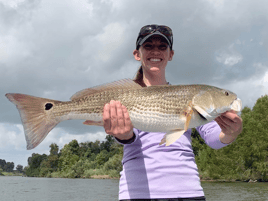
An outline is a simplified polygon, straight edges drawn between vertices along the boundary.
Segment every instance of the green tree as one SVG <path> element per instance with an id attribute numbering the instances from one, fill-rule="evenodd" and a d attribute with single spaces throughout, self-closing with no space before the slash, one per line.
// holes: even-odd
<path id="1" fill-rule="evenodd" d="M 50 148 L 50 155 L 48 155 L 46 159 L 42 161 L 41 165 L 40 166 L 40 176 L 49 176 L 50 174 L 51 173 L 57 171 L 58 167 L 59 157 L 59 152 L 58 154 L 59 149 L 58 145 L 54 143 L 53 143 L 49 146 Z"/>
<path id="2" fill-rule="evenodd" d="M 39 154 L 33 153 L 31 157 L 28 158 L 28 166 L 25 172 L 27 176 L 33 177 L 37 177 L 40 176 L 40 168 L 42 161 L 46 159 L 47 157 L 47 155 L 45 154 L 41 155 Z"/>
<path id="3" fill-rule="evenodd" d="M 105 151 L 110 152 L 113 144 L 115 143 L 114 137 L 110 135 L 107 135 L 105 139 L 107 139 L 101 143 L 100 146 L 100 150 L 107 150 Z"/>
<path id="4" fill-rule="evenodd" d="M 266 95 L 259 98 L 256 102 L 251 112 L 248 107 L 242 115 L 244 126 L 242 136 L 245 138 L 242 141 L 244 146 L 240 147 L 243 154 L 244 168 L 245 170 L 252 179 L 257 179 L 263 181 L 268 181 L 268 149 L 268 96 Z"/>
<path id="5" fill-rule="evenodd" d="M 9 172 L 13 172 L 14 167 L 14 163 L 12 162 L 7 162 L 5 166 L 5 171 Z"/>
<path id="6" fill-rule="evenodd" d="M 103 166 L 105 162 L 107 162 L 110 156 L 110 155 L 107 150 L 103 150 L 96 156 L 95 160 L 97 168 L 99 168 Z"/>
<path id="7" fill-rule="evenodd" d="M 77 140 L 72 140 L 69 144 L 69 146 L 71 153 L 79 156 L 80 152 L 79 151 L 79 145 Z"/>
<path id="8" fill-rule="evenodd" d="M 62 171 L 66 171 L 72 167 L 79 159 L 79 156 L 77 155 L 79 152 L 79 145 L 75 139 L 68 144 L 66 144 L 60 152 L 59 163 L 59 169 Z"/>
<path id="9" fill-rule="evenodd" d="M 19 164 L 18 164 L 16 168 L 16 170 L 20 173 L 24 172 L 23 171 L 23 166 Z"/>
<path id="10" fill-rule="evenodd" d="M 56 143 L 52 143 L 49 147 L 50 147 L 50 155 L 58 155 L 59 149 L 58 145 Z"/>
<path id="11" fill-rule="evenodd" d="M 122 172 L 122 154 L 116 154 L 109 158 L 109 159 L 103 166 L 103 168 L 104 170 L 110 172 L 108 171 L 115 170 L 116 172 L 116 177 L 119 177 L 120 175 L 121 170 Z"/>
<path id="12" fill-rule="evenodd" d="M 4 170 L 6 165 L 6 161 L 2 159 L 0 159 L 0 169 L 1 167 L 3 171 Z"/>

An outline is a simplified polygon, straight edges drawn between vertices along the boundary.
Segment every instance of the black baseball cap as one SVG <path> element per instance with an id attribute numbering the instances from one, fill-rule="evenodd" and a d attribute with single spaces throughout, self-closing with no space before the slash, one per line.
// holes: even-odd
<path id="1" fill-rule="evenodd" d="M 138 50 L 141 45 L 150 37 L 154 35 L 159 35 L 163 37 L 167 42 L 171 50 L 172 50 L 173 42 L 173 34 L 171 28 L 168 28 L 170 27 L 163 25 L 159 25 L 153 24 L 151 25 L 147 25 L 141 28 L 141 29 L 138 36 L 136 43 L 136 49 Z"/>

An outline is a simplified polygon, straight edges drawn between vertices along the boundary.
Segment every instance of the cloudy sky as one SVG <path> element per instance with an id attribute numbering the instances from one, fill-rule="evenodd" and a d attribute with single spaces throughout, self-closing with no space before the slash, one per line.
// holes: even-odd
<path id="1" fill-rule="evenodd" d="M 190 84 L 197 83 L 208 84 L 228 89 L 236 93 L 242 100 L 244 106 L 253 107 L 255 102 L 261 95 L 268 94 L 268 0 L 197 0 L 193 1 L 185 0 L 85 0 L 0 0 L 0 146 L 0 158 L 16 164 L 27 165 L 27 158 L 33 153 L 48 154 L 50 143 L 57 143 L 60 148 L 73 139 L 77 139 L 79 143 L 85 141 L 105 140 L 105 134 L 103 128 L 93 127 L 82 125 L 82 121 L 70 121 L 60 123 L 36 149 L 27 152 L 23 128 L 18 112 L 15 106 L 6 99 L 5 93 L 22 93 L 59 100 L 68 100 L 76 91 L 93 86 L 125 78 L 132 78 L 139 66 L 138 62 L 134 60 L 132 53 L 135 47 L 136 38 L 140 28 L 148 24 L 164 24 L 173 28 L 175 57 L 167 66 L 167 80 L 173 84 Z"/>

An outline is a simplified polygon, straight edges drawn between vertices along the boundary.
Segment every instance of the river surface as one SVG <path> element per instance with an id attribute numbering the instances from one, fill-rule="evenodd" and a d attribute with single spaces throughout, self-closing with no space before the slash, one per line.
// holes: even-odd
<path id="1" fill-rule="evenodd" d="M 69 179 L 47 178 L 12 177 L 6 176 L 2 176 L 0 179 L 0 200 L 3 201 L 116 201 L 118 197 L 118 180 L 114 179 Z M 233 183 L 221 182 L 201 182 L 208 201 L 268 201 L 268 183 L 253 183 L 237 182 Z"/>

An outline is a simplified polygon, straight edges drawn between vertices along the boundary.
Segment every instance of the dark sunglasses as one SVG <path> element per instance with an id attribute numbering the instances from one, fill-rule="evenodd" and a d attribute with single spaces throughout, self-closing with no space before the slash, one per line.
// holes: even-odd
<path id="1" fill-rule="evenodd" d="M 167 42 L 168 42 L 171 49 L 172 49 L 173 39 L 173 34 L 171 28 L 170 28 L 167 26 L 162 25 L 158 25 L 152 24 L 154 25 L 147 25 L 141 28 L 140 32 L 139 33 L 136 43 L 136 49 L 138 50 L 141 44 L 140 43 L 143 39 L 147 37 L 156 32 L 158 32 L 163 35 L 162 36 L 166 38 Z"/>
<path id="2" fill-rule="evenodd" d="M 158 31 L 168 37 L 172 36 L 173 34 L 172 35 L 172 31 L 168 26 L 160 25 L 147 25 L 143 27 L 142 27 L 139 34 L 141 36 L 145 36 L 147 35 L 155 32 Z"/>

